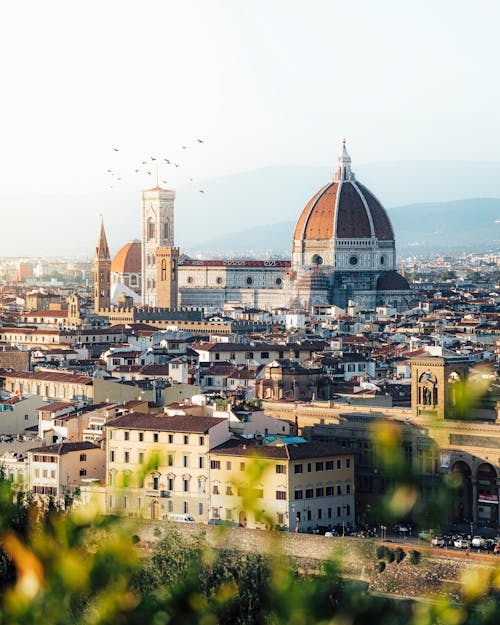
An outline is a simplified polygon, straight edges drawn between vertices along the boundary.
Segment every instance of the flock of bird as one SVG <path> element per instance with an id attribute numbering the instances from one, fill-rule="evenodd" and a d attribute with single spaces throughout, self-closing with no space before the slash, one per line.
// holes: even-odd
<path id="1" fill-rule="evenodd" d="M 165 163 L 166 166 L 172 166 L 175 168 L 181 167 L 181 163 L 174 162 L 174 161 L 165 157 L 149 156 L 133 169 L 133 173 L 137 174 L 142 172 L 153 177 L 152 165 L 156 165 L 156 172 L 157 182 L 160 182 L 158 179 L 158 173 L 159 165 Z M 118 172 L 108 168 L 105 173 L 110 176 L 115 183 L 123 180 L 123 175 Z M 204 140 L 197 138 L 196 141 L 196 145 L 205 144 Z M 112 148 L 115 153 L 120 152 L 120 148 L 114 147 Z M 188 149 L 187 145 L 181 146 L 182 150 Z M 199 194 L 204 194 L 204 189 L 199 189 Z M 161 180 L 162 184 L 168 184 L 167 180 Z M 114 184 L 110 184 L 110 189 L 114 188 Z M 189 178 L 189 182 L 193 182 L 193 178 Z"/>

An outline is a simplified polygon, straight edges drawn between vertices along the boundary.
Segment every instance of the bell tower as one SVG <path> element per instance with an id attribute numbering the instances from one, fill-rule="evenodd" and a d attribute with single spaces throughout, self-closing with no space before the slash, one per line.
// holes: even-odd
<path id="1" fill-rule="evenodd" d="M 95 253 L 94 264 L 94 310 L 97 314 L 101 309 L 110 307 L 110 290 L 111 288 L 110 279 L 111 259 L 103 222 L 101 219 L 101 224 L 100 231 Z"/>
<path id="2" fill-rule="evenodd" d="M 161 248 L 168 248 L 174 246 L 174 209 L 175 191 L 166 189 L 156 186 L 155 188 L 143 191 L 142 196 L 142 305 L 147 306 L 158 307 L 157 296 L 157 268 L 156 249 Z"/>

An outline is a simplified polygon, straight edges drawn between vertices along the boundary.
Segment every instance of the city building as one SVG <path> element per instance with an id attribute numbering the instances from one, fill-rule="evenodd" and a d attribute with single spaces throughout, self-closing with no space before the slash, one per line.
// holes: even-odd
<path id="1" fill-rule="evenodd" d="M 210 517 L 216 521 L 235 523 L 245 527 L 258 528 L 278 526 L 291 531 L 307 531 L 321 526 L 326 527 L 354 525 L 355 515 L 354 483 L 355 473 L 353 452 L 327 443 L 313 442 L 283 443 L 276 439 L 276 444 L 249 444 L 233 440 L 210 451 Z M 251 468 L 251 462 L 265 463 L 259 483 L 249 484 L 253 472 Z M 246 502 L 247 497 L 253 501 L 250 507 Z M 254 492 L 248 493 L 250 487 Z"/>

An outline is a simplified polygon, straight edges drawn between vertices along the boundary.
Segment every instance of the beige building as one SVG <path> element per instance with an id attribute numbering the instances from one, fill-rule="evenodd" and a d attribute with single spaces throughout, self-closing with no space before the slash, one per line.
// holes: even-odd
<path id="1" fill-rule="evenodd" d="M 28 458 L 29 474 L 28 485 L 31 492 L 44 500 L 51 495 L 57 501 L 63 503 L 66 496 L 72 496 L 76 488 L 79 488 L 83 479 L 90 479 L 103 480 L 105 472 L 105 451 L 91 442 L 67 442 L 35 448 L 28 452 Z"/>
<path id="2" fill-rule="evenodd" d="M 5 379 L 5 389 L 11 393 L 22 394 L 31 394 L 62 401 L 75 401 L 79 400 L 91 403 L 93 398 L 93 378 L 88 376 L 53 371 L 17 372 L 7 372 L 1 376 Z"/>
<path id="3" fill-rule="evenodd" d="M 262 528 L 270 524 L 294 531 L 304 531 L 319 527 L 329 527 L 354 524 L 355 515 L 354 492 L 354 452 L 327 443 L 317 442 L 306 442 L 290 444 L 283 444 L 278 441 L 275 445 L 249 445 L 234 441 L 210 451 L 210 517 L 216 521 L 229 522 L 252 528 Z M 247 467 L 257 458 L 267 464 L 260 483 L 252 485 L 257 506 L 263 512 L 262 517 L 254 510 L 245 510 L 243 497 L 248 487 Z"/>
<path id="4" fill-rule="evenodd" d="M 94 491 L 105 497 L 105 510 L 109 513 L 121 511 L 126 514 L 152 519 L 167 519 L 169 514 L 190 514 L 197 522 L 208 523 L 209 485 L 208 451 L 228 440 L 230 435 L 228 419 L 180 415 L 171 416 L 130 413 L 108 423 L 106 430 L 106 488 Z M 158 464 L 145 475 L 140 474 L 142 467 L 155 455 Z M 130 487 L 122 489 L 124 475 L 130 479 Z"/>

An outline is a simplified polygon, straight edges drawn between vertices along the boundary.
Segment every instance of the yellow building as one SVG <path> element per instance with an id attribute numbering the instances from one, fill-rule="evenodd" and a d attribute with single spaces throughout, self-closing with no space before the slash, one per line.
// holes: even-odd
<path id="1" fill-rule="evenodd" d="M 210 516 L 214 521 L 233 522 L 252 528 L 262 528 L 269 524 L 295 531 L 304 531 L 320 527 L 330 527 L 354 524 L 355 515 L 354 502 L 354 453 L 328 443 L 316 442 L 306 442 L 289 444 L 253 445 L 243 444 L 239 441 L 232 441 L 210 452 Z M 259 483 L 252 485 L 256 509 L 246 511 L 244 500 L 249 485 L 247 468 L 256 457 L 267 465 Z"/>
<path id="2" fill-rule="evenodd" d="M 117 418 L 106 425 L 106 487 L 99 492 L 105 497 L 104 510 L 109 513 L 121 511 L 126 514 L 152 519 L 167 519 L 169 514 L 188 514 L 201 523 L 208 523 L 209 481 L 208 453 L 211 448 L 229 440 L 229 420 L 222 418 L 189 416 L 185 415 L 167 416 L 132 412 Z M 151 458 L 156 458 L 156 465 L 144 475 L 142 470 Z M 130 480 L 126 488 L 122 488 L 124 476 Z"/>

